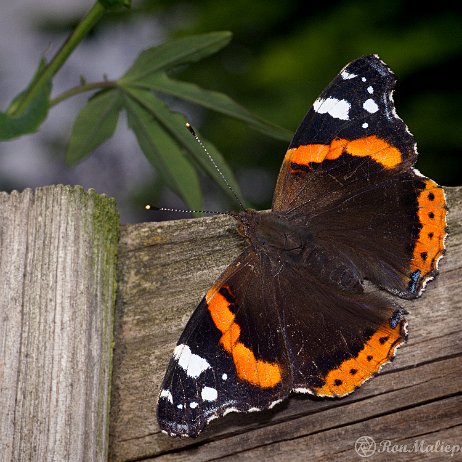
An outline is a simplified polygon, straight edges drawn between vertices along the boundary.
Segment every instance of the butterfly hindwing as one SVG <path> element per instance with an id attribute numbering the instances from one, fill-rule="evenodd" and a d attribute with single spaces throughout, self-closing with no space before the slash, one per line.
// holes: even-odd
<path id="1" fill-rule="evenodd" d="M 333 258 L 321 247 L 315 246 L 305 264 L 295 266 L 285 265 L 274 282 L 277 288 L 278 300 L 284 300 L 280 310 L 284 313 L 286 346 L 291 359 L 293 391 L 323 396 L 346 396 L 379 371 L 381 367 L 393 357 L 396 349 L 406 338 L 406 321 L 404 317 L 405 312 L 390 301 L 381 296 L 364 292 L 359 282 L 359 275 L 354 273 L 342 260 Z"/>

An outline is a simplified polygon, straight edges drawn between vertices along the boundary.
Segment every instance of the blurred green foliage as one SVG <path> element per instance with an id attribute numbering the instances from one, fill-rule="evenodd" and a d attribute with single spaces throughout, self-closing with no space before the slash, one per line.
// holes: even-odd
<path id="1" fill-rule="evenodd" d="M 417 166 L 422 172 L 444 185 L 462 184 L 461 148 L 462 144 L 462 96 L 458 69 L 462 48 L 462 20 L 457 2 L 442 1 L 424 6 L 414 2 L 393 0 L 366 1 L 356 0 L 306 2 L 295 0 L 269 2 L 262 0 L 247 1 L 241 0 L 184 0 L 172 2 L 165 0 L 144 0 L 134 6 L 139 14 L 149 14 L 171 20 L 171 30 L 177 36 L 214 30 L 229 30 L 234 34 L 231 44 L 219 54 L 209 59 L 206 65 L 192 67 L 181 74 L 181 78 L 228 94 L 251 111 L 270 121 L 294 131 L 316 97 L 342 67 L 351 60 L 364 54 L 377 53 L 396 73 L 398 80 L 394 97 L 398 113 L 405 121 L 417 140 L 420 156 Z M 275 181 L 287 144 L 257 134 L 241 123 L 212 113 L 204 112 L 201 122 L 201 132 L 216 144 L 238 176 L 240 171 L 258 168 L 254 181 L 266 170 Z M 270 206 L 271 190 L 261 201 L 253 204 L 260 208 Z M 247 188 L 242 184 L 245 197 Z"/>
<path id="2" fill-rule="evenodd" d="M 165 40 L 229 29 L 233 35 L 231 43 L 216 54 L 199 63 L 174 70 L 168 82 L 158 77 L 151 89 L 164 94 L 163 102 L 185 113 L 212 152 L 218 150 L 236 175 L 247 204 L 260 209 L 270 207 L 274 184 L 288 143 L 274 133 L 272 138 L 258 132 L 259 118 L 250 123 L 243 112 L 237 120 L 225 115 L 229 111 L 239 113 L 239 108 L 211 91 L 228 95 L 252 113 L 293 133 L 316 97 L 344 65 L 361 55 L 376 53 L 393 69 L 398 80 L 394 97 L 398 112 L 416 138 L 420 155 L 417 166 L 423 173 L 444 185 L 462 185 L 462 165 L 460 161 L 462 140 L 462 95 L 458 70 L 462 53 L 462 17 L 457 3 L 443 0 L 424 6 L 409 1 L 389 0 L 347 0 L 308 2 L 297 0 L 272 1 L 213 0 L 134 0 L 131 11 L 120 9 L 104 16 L 100 24 L 89 32 L 88 43 L 102 36 L 117 22 L 126 23 L 142 19 L 166 31 Z M 236 208 L 230 196 L 202 174 L 199 179 L 204 188 L 204 196 L 211 199 L 212 206 L 221 210 Z M 157 178 L 156 183 L 140 184 L 129 208 L 138 209 L 146 200 L 157 201 L 167 183 Z M 64 21 L 55 15 L 39 19 L 38 30 L 50 34 L 66 34 L 78 24 L 77 18 Z M 90 151 L 112 133 L 116 119 L 109 116 L 96 136 L 78 137 L 80 151 Z M 47 107 L 43 106 L 36 121 L 28 112 L 7 126 L 10 133 L 33 131 L 44 119 Z M 189 156 L 195 167 L 214 169 L 207 159 L 198 155 Z M 233 177 L 218 154 L 217 161 L 233 184 Z M 139 129 L 140 118 L 130 117 L 131 127 Z M 146 137 L 143 144 L 150 155 L 154 152 Z M 80 119 L 84 128 L 90 123 L 84 112 Z M 217 113 L 209 110 L 212 102 L 223 109 Z M 208 101 L 204 99 L 199 87 L 208 90 Z M 194 202 L 199 202 L 198 198 L 183 191 Z M 201 108 L 193 102 L 202 98 Z M 221 182 L 216 172 L 210 176 Z M 113 103 L 117 108 L 120 101 L 114 98 Z M 125 0 L 107 0 L 120 4 Z M 161 199 L 159 205 L 170 206 Z M 177 105 L 175 98 L 183 99 Z"/>

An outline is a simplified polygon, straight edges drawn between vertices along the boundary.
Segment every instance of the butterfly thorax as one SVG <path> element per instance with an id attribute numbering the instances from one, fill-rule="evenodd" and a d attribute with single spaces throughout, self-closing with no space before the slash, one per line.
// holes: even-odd
<path id="1" fill-rule="evenodd" d="M 316 239 L 307 225 L 302 225 L 292 220 L 282 213 L 274 212 L 258 212 L 252 209 L 248 209 L 233 215 L 238 222 L 237 230 L 249 243 L 255 252 L 266 257 L 269 264 L 275 271 L 279 273 L 281 264 L 296 265 L 300 268 L 306 267 L 312 273 L 322 278 L 325 283 L 332 284 L 340 289 L 357 292 L 362 290 L 360 271 L 352 262 L 333 247 L 326 248 L 325 243 Z"/>
<path id="2" fill-rule="evenodd" d="M 246 238 L 256 252 L 273 253 L 275 257 L 284 254 L 294 256 L 303 254 L 311 245 L 314 239 L 307 226 L 301 226 L 289 221 L 284 214 L 273 212 L 258 212 L 252 209 L 247 209 L 234 215 L 238 223 L 237 227 L 239 234 Z"/>

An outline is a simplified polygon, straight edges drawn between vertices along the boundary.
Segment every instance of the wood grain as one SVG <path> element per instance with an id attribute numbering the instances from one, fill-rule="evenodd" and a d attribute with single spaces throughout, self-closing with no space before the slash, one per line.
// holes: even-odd
<path id="1" fill-rule="evenodd" d="M 111 424 L 110 457 L 112 461 L 147 460 L 176 461 L 239 460 L 358 460 L 354 442 L 361 436 L 372 436 L 377 442 L 377 452 L 373 460 L 422 460 L 422 452 L 398 453 L 380 452 L 380 442 L 390 440 L 394 445 L 414 444 L 417 439 L 431 444 L 438 440 L 462 446 L 462 282 L 462 188 L 447 188 L 450 232 L 447 255 L 441 262 L 441 273 L 419 300 L 401 303 L 409 312 L 409 342 L 399 350 L 395 361 L 355 393 L 343 399 L 316 399 L 294 396 L 269 411 L 244 415 L 232 414 L 213 422 L 198 439 L 176 439 L 160 433 L 154 414 L 160 383 L 173 349 L 189 317 L 210 285 L 241 250 L 243 245 L 235 230 L 234 219 L 225 216 L 169 222 L 122 226 L 119 250 L 118 291 Z M 445 454 L 435 451 L 425 453 L 426 460 L 441 460 Z M 450 460 L 462 460 L 462 453 L 456 453 Z"/>
<path id="2" fill-rule="evenodd" d="M 77 187 L 52 186 L 0 195 L 0 461 L 102 461 L 107 459 L 109 403 L 115 284 L 119 221 L 114 200 Z"/>

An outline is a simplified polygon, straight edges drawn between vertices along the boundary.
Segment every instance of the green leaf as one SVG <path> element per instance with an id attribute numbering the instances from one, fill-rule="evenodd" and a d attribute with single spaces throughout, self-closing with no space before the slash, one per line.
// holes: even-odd
<path id="1" fill-rule="evenodd" d="M 191 135 L 185 127 L 186 120 L 182 114 L 177 113 L 170 111 L 168 107 L 151 92 L 147 90 L 143 90 L 131 87 L 124 87 L 125 91 L 151 114 L 152 114 L 161 125 L 170 135 L 176 142 L 190 153 L 201 167 L 222 189 L 231 199 L 236 200 L 233 193 L 229 189 L 203 149 Z M 213 147 L 213 158 L 218 167 L 241 202 L 243 201 L 238 184 L 231 170 L 227 165 L 222 155 Z"/>
<path id="2" fill-rule="evenodd" d="M 168 42 L 146 50 L 141 53 L 127 72 L 119 81 L 120 83 L 125 82 L 136 82 L 144 79 L 157 72 L 177 66 L 196 62 L 216 52 L 228 44 L 231 39 L 231 32 L 215 32 L 189 36 L 172 40 Z"/>
<path id="3" fill-rule="evenodd" d="M 141 148 L 149 161 L 158 172 L 165 183 L 183 199 L 188 206 L 194 210 L 200 210 L 202 206 L 202 197 L 198 175 L 196 171 L 172 137 L 159 125 L 148 109 L 127 94 L 124 99 L 124 103 L 127 113 L 129 126 L 134 132 Z"/>
<path id="4" fill-rule="evenodd" d="M 269 122 L 252 114 L 225 94 L 213 91 L 203 89 L 195 84 L 171 79 L 164 73 L 157 73 L 137 82 L 137 85 L 171 95 L 176 97 L 202 106 L 208 109 L 216 111 L 237 119 L 246 123 L 253 128 L 268 136 L 285 141 L 290 141 L 292 137 L 292 132 Z"/>
<path id="5" fill-rule="evenodd" d="M 49 97 L 51 85 L 49 85 L 41 91 L 24 112 L 17 116 L 13 116 L 3 112 L 0 112 L 0 140 L 6 140 L 18 137 L 25 134 L 36 132 L 41 124 L 45 119 L 47 115 L 49 107 Z"/>
<path id="6" fill-rule="evenodd" d="M 112 136 L 117 125 L 119 113 L 121 106 L 121 93 L 117 88 L 96 93 L 91 99 L 90 99 L 77 116 L 75 120 L 66 156 L 66 159 L 69 164 L 74 164 L 83 158 Z"/>
<path id="7" fill-rule="evenodd" d="M 18 113 L 17 109 L 20 105 L 29 88 L 33 85 L 46 63 L 42 58 L 39 64 L 38 68 L 27 88 L 15 97 L 9 106 L 6 112 L 0 112 L 0 140 L 6 140 L 18 137 L 25 134 L 36 132 L 41 124 L 45 119 L 48 113 L 49 107 L 49 98 L 52 88 L 51 81 L 46 84 L 24 111 Z"/>

